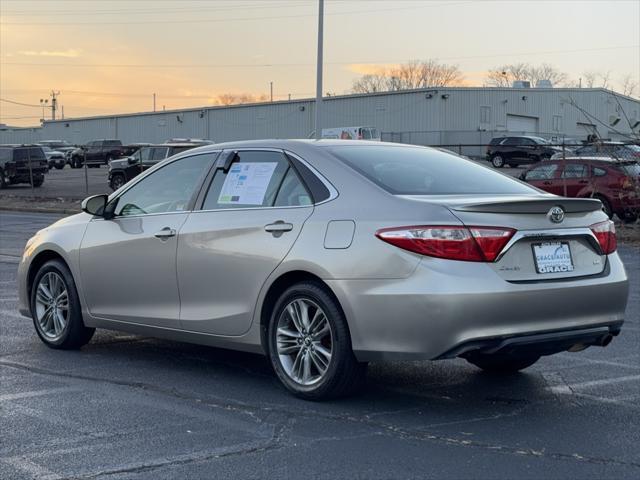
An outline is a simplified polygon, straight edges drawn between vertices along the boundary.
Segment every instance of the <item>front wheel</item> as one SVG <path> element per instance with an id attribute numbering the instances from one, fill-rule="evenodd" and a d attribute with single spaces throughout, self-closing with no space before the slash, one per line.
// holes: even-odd
<path id="1" fill-rule="evenodd" d="M 37 334 L 44 343 L 51 348 L 58 349 L 77 349 L 89 342 L 94 333 L 95 329 L 85 327 L 82 317 L 80 302 L 73 278 L 67 266 L 61 260 L 50 260 L 43 265 L 38 272 L 31 287 L 31 312 Z"/>
<path id="2" fill-rule="evenodd" d="M 487 372 L 501 374 L 514 374 L 521 370 L 528 368 L 539 360 L 540 356 L 531 355 L 523 356 L 518 356 L 510 354 L 476 354 L 465 358 L 468 362 Z"/>
<path id="3" fill-rule="evenodd" d="M 125 184 L 125 180 L 123 176 L 123 175 L 118 174 L 113 176 L 110 182 L 110 185 L 113 191 L 117 190 Z"/>
<path id="4" fill-rule="evenodd" d="M 501 168 L 504 166 L 505 162 L 502 156 L 498 155 L 494 155 L 491 159 L 491 162 L 494 168 Z"/>
<path id="5" fill-rule="evenodd" d="M 312 282 L 304 282 L 292 286 L 280 296 L 271 314 L 268 331 L 268 352 L 273 367 L 280 381 L 293 394 L 306 400 L 320 400 L 344 396 L 354 393 L 363 385 L 366 374 L 366 364 L 358 362 L 352 351 L 350 335 L 345 317 L 337 302 L 322 285 Z"/>
<path id="6" fill-rule="evenodd" d="M 42 186 L 44 182 L 44 178 L 45 177 L 41 176 L 33 179 L 32 183 L 33 187 L 37 188 Z"/>

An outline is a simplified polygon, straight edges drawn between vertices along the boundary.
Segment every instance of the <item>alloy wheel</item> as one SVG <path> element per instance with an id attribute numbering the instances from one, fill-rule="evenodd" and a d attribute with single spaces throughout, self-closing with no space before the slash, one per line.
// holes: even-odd
<path id="1" fill-rule="evenodd" d="M 37 322 L 43 335 L 51 340 L 58 340 L 63 334 L 68 323 L 69 315 L 69 295 L 64 281 L 58 273 L 51 271 L 42 276 L 37 286 L 35 302 Z"/>
<path id="2" fill-rule="evenodd" d="M 283 369 L 289 378 L 300 385 L 309 386 L 317 383 L 322 380 L 327 372 L 332 358 L 333 348 L 333 335 L 329 321 L 325 313 L 319 305 L 308 299 L 299 298 L 292 301 L 284 308 L 278 320 L 276 336 L 278 358 Z"/>

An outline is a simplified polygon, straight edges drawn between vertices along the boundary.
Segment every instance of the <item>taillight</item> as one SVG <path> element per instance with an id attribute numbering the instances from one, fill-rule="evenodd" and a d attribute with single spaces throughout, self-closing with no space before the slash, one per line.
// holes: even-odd
<path id="1" fill-rule="evenodd" d="M 601 248 L 603 254 L 611 254 L 616 250 L 617 246 L 616 232 L 614 224 L 610 219 L 590 226 L 591 231 L 593 232 Z"/>
<path id="2" fill-rule="evenodd" d="M 376 236 L 380 239 L 397 247 L 423 255 L 440 258 L 456 260 L 482 262 L 493 262 L 516 231 L 508 228 L 492 227 L 435 226 L 409 226 L 407 227 L 386 228 L 377 231 Z"/>

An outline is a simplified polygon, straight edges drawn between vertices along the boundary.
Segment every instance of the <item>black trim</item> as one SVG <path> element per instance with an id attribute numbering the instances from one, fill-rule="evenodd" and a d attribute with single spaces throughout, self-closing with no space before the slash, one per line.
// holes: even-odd
<path id="1" fill-rule="evenodd" d="M 605 346 L 607 337 L 619 335 L 623 321 L 609 323 L 572 329 L 550 330 L 527 334 L 510 335 L 491 337 L 466 341 L 459 344 L 440 355 L 435 359 L 443 359 L 472 356 L 475 354 L 522 353 L 529 351 L 538 355 L 549 355 L 567 350 L 578 343 L 587 346 L 598 345 Z"/>
<path id="2" fill-rule="evenodd" d="M 312 199 L 313 204 L 319 203 L 328 199 L 331 195 L 331 193 L 324 183 L 305 165 L 294 157 L 290 155 L 285 151 L 285 155 L 310 195 Z"/>

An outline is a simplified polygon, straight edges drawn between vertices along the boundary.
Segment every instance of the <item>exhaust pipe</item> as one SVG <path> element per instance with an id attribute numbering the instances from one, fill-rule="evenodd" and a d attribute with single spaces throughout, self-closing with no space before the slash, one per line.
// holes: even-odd
<path id="1" fill-rule="evenodd" d="M 607 334 L 597 338 L 593 343 L 577 343 L 571 346 L 568 350 L 570 352 L 579 352 L 593 345 L 604 347 L 610 344 L 613 338 L 613 334 Z"/>

